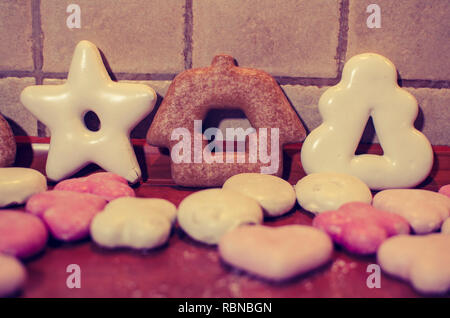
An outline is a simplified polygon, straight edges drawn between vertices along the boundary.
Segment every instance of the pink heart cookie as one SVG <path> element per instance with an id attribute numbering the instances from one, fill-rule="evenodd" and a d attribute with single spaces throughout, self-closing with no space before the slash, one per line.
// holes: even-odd
<path id="1" fill-rule="evenodd" d="M 327 232 L 337 244 L 341 245 L 349 251 L 358 254 L 371 254 L 376 252 L 380 244 L 389 237 L 400 234 L 406 234 L 410 231 L 408 222 L 398 215 L 388 212 L 376 209 L 369 204 L 358 202 L 353 202 L 342 205 L 338 210 L 324 212 L 315 217 L 313 221 L 313 226 Z"/>
<path id="2" fill-rule="evenodd" d="M 310 271 L 324 264 L 331 259 L 333 248 L 332 240 L 323 232 L 309 226 L 297 225 L 290 225 L 279 227 L 270 227 L 259 225 L 253 226 L 240 226 L 226 233 L 221 239 L 219 243 L 219 253 L 224 261 L 234 266 L 245 270 L 249 272 L 270 280 L 279 281 Z"/>
<path id="3" fill-rule="evenodd" d="M 415 289 L 423 293 L 445 293 L 450 290 L 450 235 L 440 234 L 430 234 L 428 235 L 400 235 L 386 240 L 380 247 L 377 253 L 378 262 L 383 270 L 390 274 L 411 282 Z"/>
<path id="4" fill-rule="evenodd" d="M 450 184 L 448 184 L 443 186 L 439 189 L 439 193 L 440 193 L 447 196 L 448 197 L 450 197 Z"/>
<path id="5" fill-rule="evenodd" d="M 65 241 L 73 241 L 87 237 L 89 233 L 90 224 L 94 216 L 98 213 L 102 211 L 107 202 L 102 197 L 91 194 L 67 191 L 60 191 L 56 190 L 39 193 L 33 196 L 29 199 L 26 205 L 26 211 L 38 216 L 45 222 L 53 236 L 58 239 Z"/>
<path id="6" fill-rule="evenodd" d="M 128 184 L 126 179 L 113 173 L 107 172 L 99 172 L 86 177 L 69 179 L 62 181 L 55 186 L 54 190 L 61 190 L 85 193 L 89 193 L 103 197 L 105 200 L 110 201 L 120 197 L 135 197 L 135 192 Z"/>
<path id="7" fill-rule="evenodd" d="M 38 217 L 22 212 L 14 210 L 0 210 L 0 252 L 20 258 L 26 258 L 36 254 L 45 248 L 47 242 L 48 236 L 47 230 L 42 222 Z"/>

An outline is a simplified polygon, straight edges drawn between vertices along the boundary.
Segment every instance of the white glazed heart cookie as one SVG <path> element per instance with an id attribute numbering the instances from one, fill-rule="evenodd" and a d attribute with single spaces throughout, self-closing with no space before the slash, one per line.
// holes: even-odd
<path id="1" fill-rule="evenodd" d="M 353 202 L 361 202 L 370 204 L 372 200 L 372 195 L 370 190 L 367 185 L 357 178 L 353 176 L 345 174 L 328 172 L 314 173 L 299 180 L 295 187 L 297 199 L 302 208 L 313 213 L 320 213 L 326 211 L 339 209 L 344 203 Z"/>
<path id="2" fill-rule="evenodd" d="M 257 201 L 235 191 L 222 189 L 209 189 L 196 192 L 185 198 L 180 204 L 178 208 L 178 221 L 182 229 L 190 236 L 198 241 L 209 244 L 217 244 L 223 234 L 232 229 L 243 224 L 258 224 L 262 222 L 263 218 L 263 212 Z"/>
<path id="3" fill-rule="evenodd" d="M 269 216 L 278 216 L 290 211 L 295 204 L 296 200 L 295 192 L 292 185 L 281 178 L 271 175 L 255 173 L 242 173 L 233 176 L 226 180 L 222 188 L 236 191 L 255 199 L 260 204 L 263 209 L 265 214 Z"/>
<path id="4" fill-rule="evenodd" d="M 403 235 L 395 236 L 385 241 L 380 247 L 377 253 L 378 262 L 384 271 L 390 274 L 411 282 L 415 289 L 423 293 L 444 293 L 450 289 L 450 235 L 440 234 L 420 235 L 422 236 Z"/>
<path id="5" fill-rule="evenodd" d="M 374 197 L 373 202 L 373 206 L 378 209 L 388 211 L 399 215 L 406 219 L 416 234 L 426 234 L 438 230 L 446 218 L 450 216 L 450 198 L 442 194 L 431 191 L 419 189 L 391 189 L 379 192 Z"/>
<path id="6" fill-rule="evenodd" d="M 111 248 L 118 247 L 128 247 L 138 249 L 148 249 L 160 246 L 166 242 L 170 234 L 171 229 L 176 217 L 176 209 L 175 205 L 168 201 L 163 199 L 152 198 L 148 199 L 128 197 L 123 197 L 112 201 L 108 204 L 102 212 L 96 215 L 91 224 L 91 236 L 96 243 L 102 246 Z"/>
<path id="7" fill-rule="evenodd" d="M 0 297 L 9 296 L 14 293 L 18 291 L 24 285 L 26 278 L 26 271 L 23 265 L 15 258 L 11 256 L 0 254 Z"/>
<path id="8" fill-rule="evenodd" d="M 10 167 L 12 168 L 0 168 L 0 207 L 3 207 L 15 204 L 22 204 L 26 202 L 28 198 L 34 194 L 42 192 L 47 190 L 47 182 L 46 177 L 36 170 L 27 168 Z"/>
<path id="9" fill-rule="evenodd" d="M 299 225 L 290 225 L 278 227 L 272 227 L 257 225 L 253 226 L 241 226 L 225 234 L 221 239 L 219 245 L 219 252 L 224 261 L 232 265 L 267 279 L 277 281 L 284 280 L 289 278 L 312 270 L 326 263 L 331 257 L 333 250 L 333 244 L 331 239 L 325 232 L 309 226 Z"/>

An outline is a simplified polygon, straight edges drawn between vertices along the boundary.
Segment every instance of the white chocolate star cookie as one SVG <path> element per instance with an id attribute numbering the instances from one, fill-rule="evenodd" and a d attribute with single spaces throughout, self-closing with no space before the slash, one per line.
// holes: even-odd
<path id="1" fill-rule="evenodd" d="M 21 95 L 21 100 L 25 107 L 51 130 L 51 139 L 46 168 L 47 178 L 57 181 L 66 178 L 73 174 L 91 162 L 97 164 L 107 171 L 113 172 L 125 178 L 130 182 L 136 182 L 141 177 L 141 172 L 129 139 L 130 130 L 141 121 L 153 108 L 157 98 L 154 90 L 146 85 L 118 83 L 111 80 L 103 63 L 99 52 L 95 45 L 87 41 L 81 41 L 76 47 L 66 83 L 62 85 L 43 85 L 31 86 L 24 89 Z M 83 119 L 87 111 L 92 111 L 100 118 L 101 128 L 97 131 L 90 131 L 85 125 Z"/>

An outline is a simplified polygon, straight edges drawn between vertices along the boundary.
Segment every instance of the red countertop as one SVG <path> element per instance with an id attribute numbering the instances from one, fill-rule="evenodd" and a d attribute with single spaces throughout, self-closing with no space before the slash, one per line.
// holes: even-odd
<path id="1" fill-rule="evenodd" d="M 368 264 L 376 263 L 375 256 L 360 257 L 348 253 L 336 247 L 330 263 L 312 272 L 281 283 L 271 283 L 232 268 L 222 262 L 216 248 L 196 242 L 187 237 L 180 228 L 176 226 L 167 244 L 159 249 L 144 252 L 124 249 L 116 250 L 103 249 L 89 240 L 68 244 L 51 240 L 44 252 L 24 262 L 28 271 L 28 281 L 20 296 L 25 297 L 216 297 L 224 298 L 233 297 L 295 298 L 300 297 L 421 297 L 407 283 L 383 274 L 381 278 L 381 289 L 369 289 L 365 283 L 370 273 L 366 272 Z M 135 188 L 137 196 L 164 198 L 177 205 L 188 195 L 198 189 L 183 188 L 174 185 L 170 177 L 169 155 L 145 144 L 142 140 L 134 140 L 135 148 L 146 181 Z M 43 172 L 46 158 L 45 144 L 49 139 L 18 138 L 18 160 L 16 165 L 35 168 Z M 450 183 L 450 147 L 434 147 L 436 158 L 432 173 L 428 179 L 418 187 L 436 191 L 440 186 Z M 301 145 L 290 145 L 285 148 L 285 179 L 294 184 L 305 175 L 300 163 L 299 152 Z M 297 203 L 292 212 L 275 219 L 264 220 L 266 225 L 273 226 L 288 224 L 312 224 L 312 215 L 301 209 Z M 65 284 L 70 273 L 65 272 L 69 264 L 78 264 L 81 269 L 81 289 L 69 289 Z M 364 151 L 371 153 L 381 153 L 381 148 L 376 145 L 362 147 Z M 95 171 L 96 167 L 90 167 L 80 172 L 79 176 Z M 28 142 L 39 143 L 38 147 L 32 148 Z"/>

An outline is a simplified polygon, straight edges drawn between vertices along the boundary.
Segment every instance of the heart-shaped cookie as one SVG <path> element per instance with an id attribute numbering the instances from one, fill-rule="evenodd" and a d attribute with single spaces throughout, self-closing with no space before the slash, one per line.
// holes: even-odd
<path id="1" fill-rule="evenodd" d="M 160 246 L 167 241 L 173 224 L 176 218 L 176 206 L 167 200 L 156 198 L 135 198 L 123 197 L 115 200 L 109 203 L 102 212 L 96 215 L 91 224 L 91 236 L 96 243 L 102 246 L 111 248 L 120 247 L 128 247 L 138 249 L 148 249 Z"/>
<path id="2" fill-rule="evenodd" d="M 69 179 L 62 181 L 55 186 L 54 190 L 62 190 L 94 194 L 103 197 L 105 200 L 110 201 L 120 197 L 135 197 L 135 192 L 128 184 L 126 179 L 116 174 L 109 172 L 98 172 L 100 173 L 95 173 L 86 177 Z"/>
<path id="3" fill-rule="evenodd" d="M 185 198 L 183 200 L 178 207 L 177 216 L 178 223 L 183 230 L 192 238 L 200 242 L 208 244 L 217 244 L 224 233 L 244 224 L 260 224 L 263 219 L 263 213 L 261 208 L 257 201 L 247 196 L 235 191 L 224 189 L 206 189 L 191 194 Z"/>
<path id="4" fill-rule="evenodd" d="M 315 217 L 312 225 L 328 233 L 336 243 L 341 245 L 349 251 L 358 254 L 370 254 L 375 253 L 382 242 L 389 237 L 400 234 L 408 234 L 410 230 L 408 222 L 400 216 L 392 213 L 376 209 L 368 204 L 360 202 L 351 202 L 343 205 L 337 210 L 324 212 Z"/>
<path id="5" fill-rule="evenodd" d="M 48 233 L 46 228 L 42 221 L 38 217 L 16 210 L 0 210 L 0 254 L 6 254 L 21 258 L 27 258 L 36 254 L 45 248 L 48 237 Z"/>
<path id="6" fill-rule="evenodd" d="M 252 226 L 240 226 L 233 230 L 226 233 L 221 239 L 219 243 L 219 252 L 223 260 L 227 263 L 269 280 L 277 281 L 281 281 L 289 278 L 312 270 L 326 263 L 331 257 L 333 249 L 333 243 L 327 234 L 319 230 L 309 226 L 297 225 L 290 225 L 279 227 L 270 227 L 259 225 Z"/>
<path id="7" fill-rule="evenodd" d="M 228 178 L 225 182 L 222 188 L 235 191 L 250 197 L 257 201 L 263 209 L 265 215 L 273 217 L 283 215 L 292 209 L 296 201 L 296 195 L 294 189 L 291 184 L 279 177 L 271 175 L 256 173 L 241 173 Z"/>
<path id="8" fill-rule="evenodd" d="M 450 198 L 442 194 L 431 191 L 419 189 L 392 189 L 382 191 L 376 194 L 373 200 L 373 206 L 378 209 L 391 212 L 399 215 L 406 219 L 416 234 L 425 234 L 433 232 L 439 229 L 446 218 L 450 216 Z"/>
<path id="9" fill-rule="evenodd" d="M 96 214 L 102 211 L 107 202 L 101 197 L 93 194 L 65 191 L 56 191 L 48 191 L 37 194 L 31 197 L 26 204 L 26 211 L 40 217 L 47 226 L 54 237 L 60 240 L 67 241 L 73 241 L 87 237 L 89 234 L 89 229 L 91 221 Z"/>
<path id="10" fill-rule="evenodd" d="M 450 235 L 440 234 L 436 233 L 422 236 L 400 235 L 386 240 L 380 247 L 377 253 L 378 262 L 384 271 L 390 274 L 411 282 L 415 289 L 423 293 L 446 293 L 450 288 Z"/>

